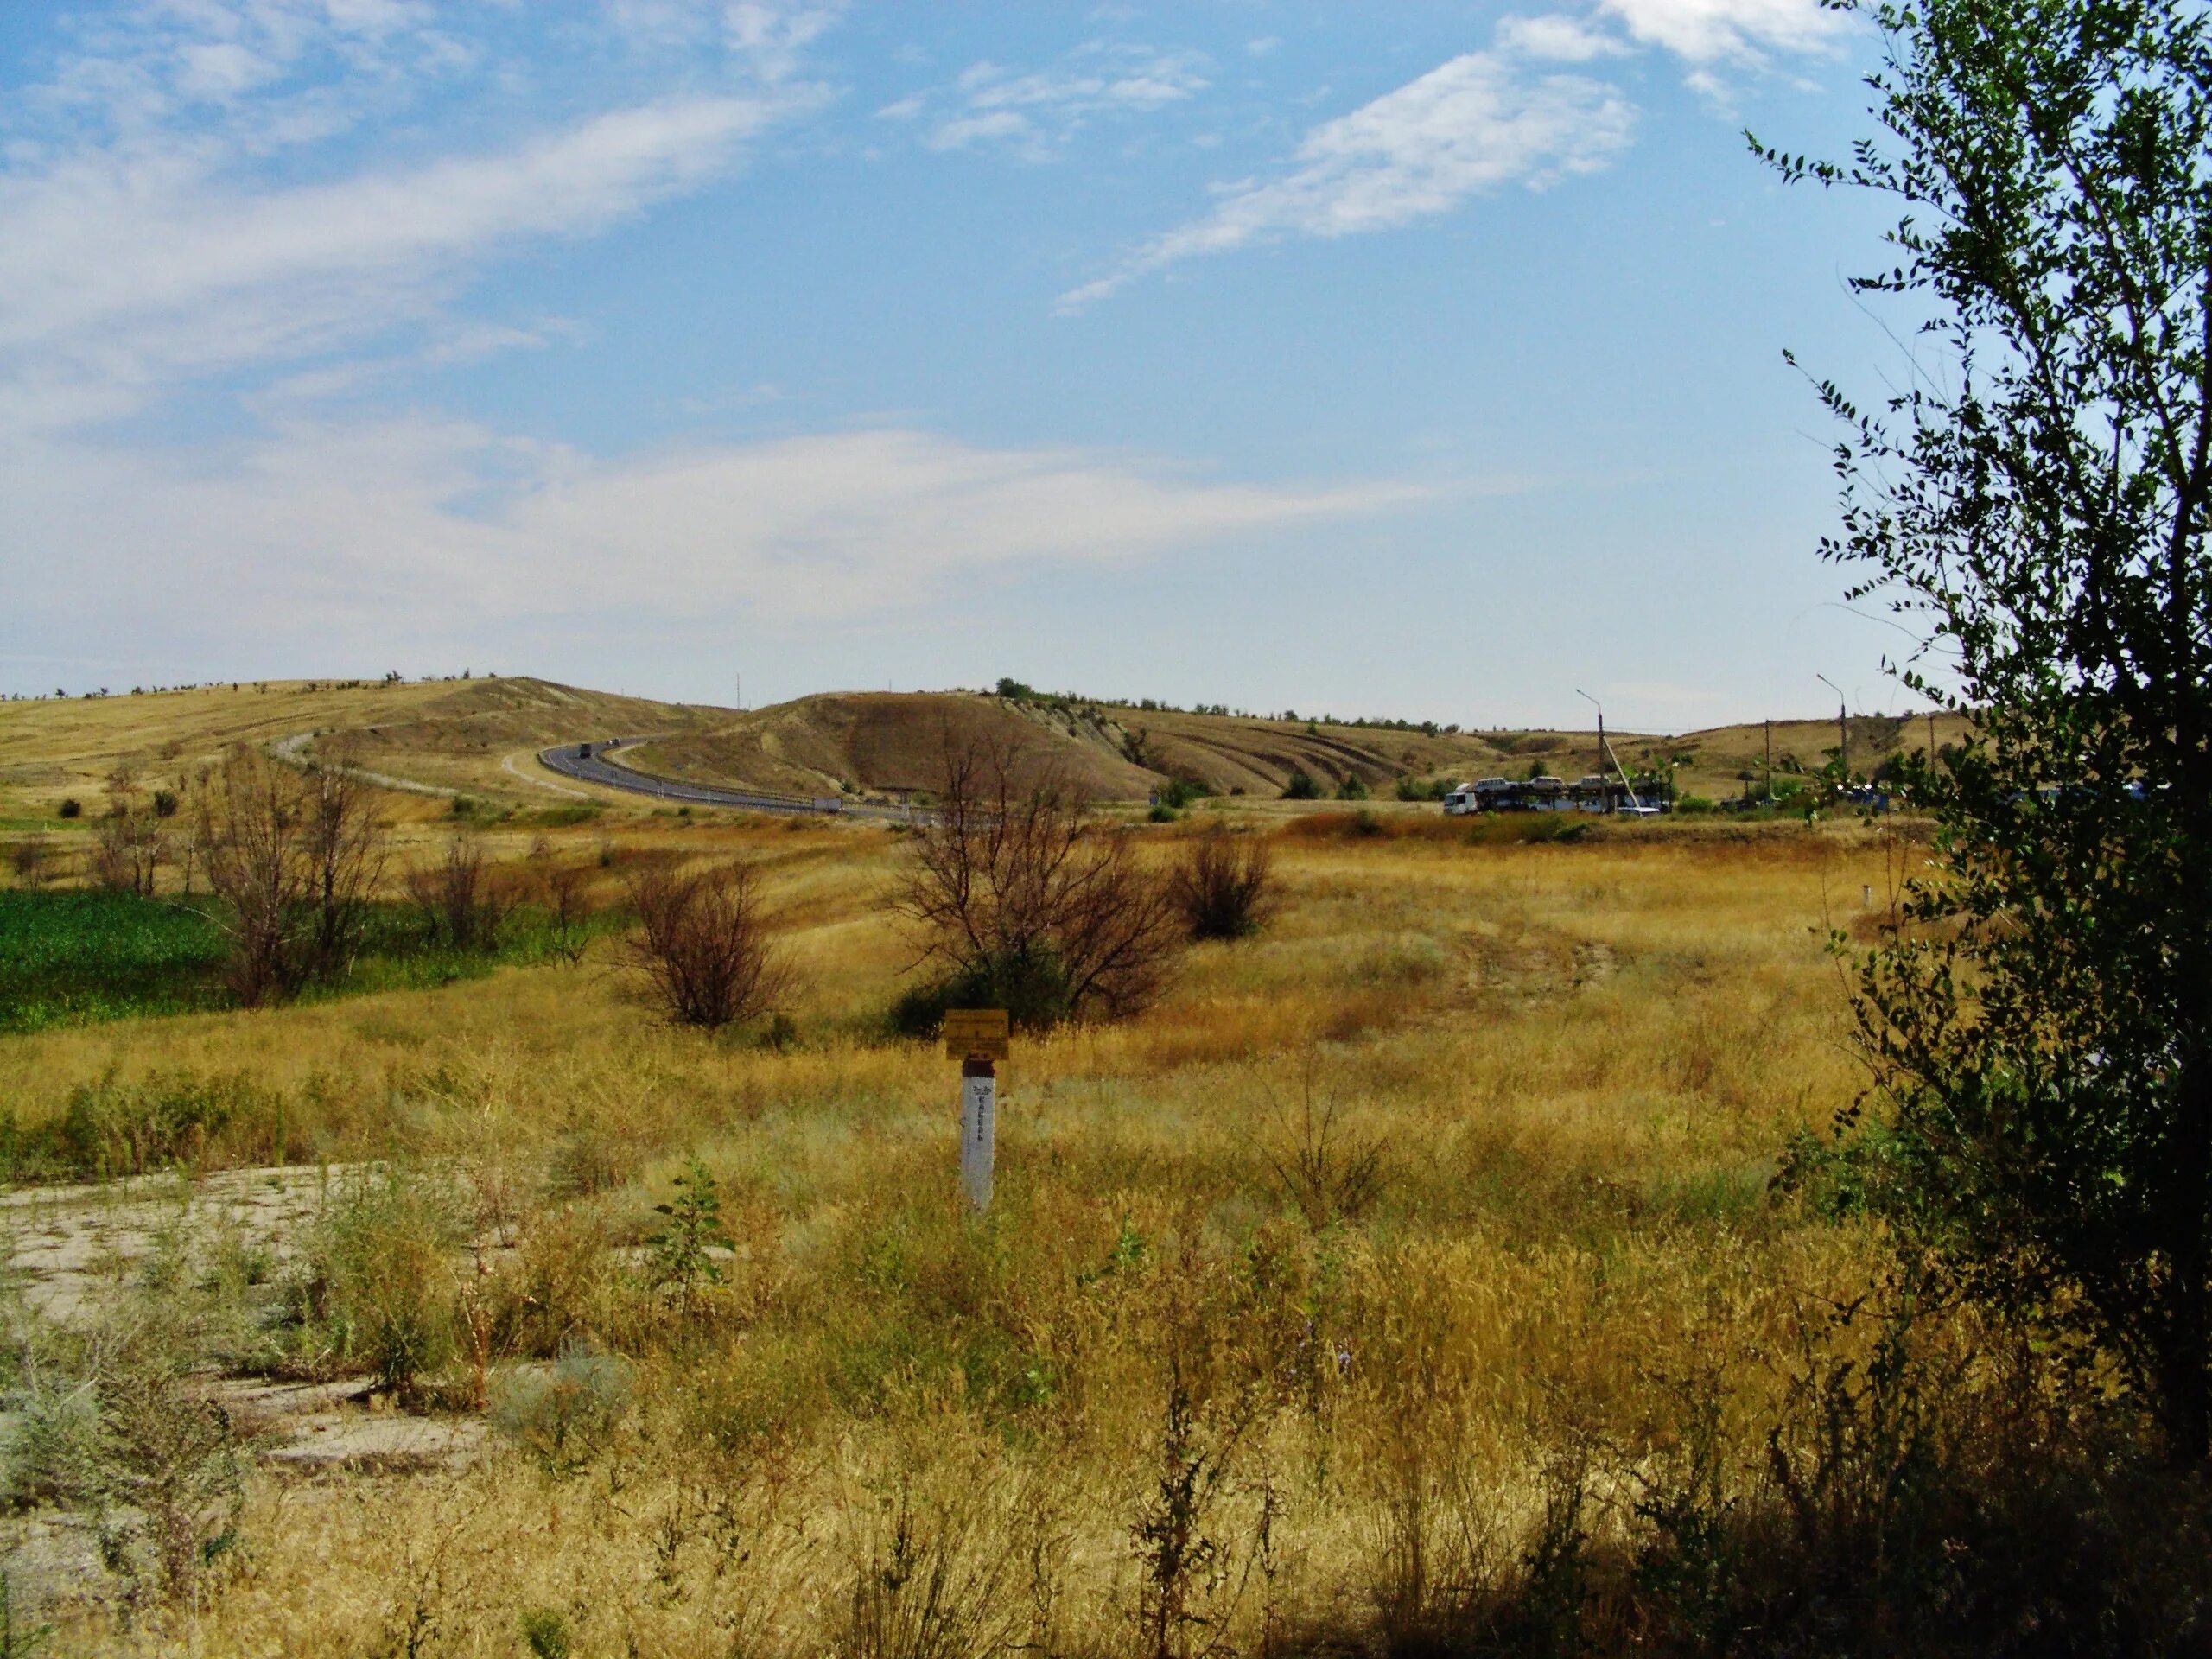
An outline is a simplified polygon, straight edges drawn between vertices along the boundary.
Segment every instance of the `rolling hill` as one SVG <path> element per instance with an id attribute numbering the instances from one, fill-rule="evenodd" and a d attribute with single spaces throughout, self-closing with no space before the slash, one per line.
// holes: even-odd
<path id="1" fill-rule="evenodd" d="M 0 817 L 48 817 L 66 796 L 95 805 L 107 773 L 123 763 L 150 786 L 181 778 L 237 741 L 279 745 L 293 754 L 342 745 L 355 763 L 403 789 L 548 805 L 558 797 L 637 807 L 639 797 L 575 785 L 537 765 L 536 751 L 556 742 L 653 734 L 623 758 L 639 772 L 790 794 L 891 796 L 937 788 L 944 745 L 977 742 L 1013 750 L 1022 783 L 1052 771 L 1101 800 L 1139 800 L 1170 779 L 1189 781 L 1216 795 L 1274 798 L 1300 769 L 1330 793 L 1352 778 L 1386 798 L 1400 778 L 1445 782 L 1546 772 L 1572 779 L 1599 768 L 1595 734 L 1560 730 L 1455 732 L 1431 727 L 1296 721 L 1153 709 L 1077 698 L 972 693 L 826 693 L 746 712 L 627 697 L 525 677 L 417 683 L 270 682 L 104 697 L 0 702 Z M 1756 722 L 1676 735 L 1612 733 L 1614 753 L 1630 769 L 1675 767 L 1680 787 L 1712 797 L 1736 793 L 1764 767 L 1766 728 Z M 1924 719 L 1862 716 L 1849 725 L 1854 771 L 1927 741 Z M 1777 772 L 1818 769 L 1836 741 L 1833 721 L 1777 721 L 1771 734 Z M 1949 715 L 1937 722 L 1938 742 L 1955 741 L 1962 722 Z"/>
<path id="2" fill-rule="evenodd" d="M 93 810 L 109 772 L 123 764 L 150 787 L 180 779 L 236 743 L 285 744 L 295 753 L 344 739 L 358 765 L 401 783 L 437 793 L 464 791 L 543 804 L 581 792 L 534 764 L 537 748 L 578 737 L 683 730 L 728 714 L 577 689 L 525 677 L 415 683 L 309 681 L 223 683 L 193 689 L 86 698 L 0 702 L 0 816 L 49 816 L 60 799 L 75 796 Z"/>

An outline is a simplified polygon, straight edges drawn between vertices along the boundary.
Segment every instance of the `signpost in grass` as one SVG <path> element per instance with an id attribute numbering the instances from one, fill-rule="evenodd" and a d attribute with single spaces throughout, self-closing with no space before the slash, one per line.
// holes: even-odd
<path id="1" fill-rule="evenodd" d="M 995 1008 L 947 1010 L 942 1027 L 947 1055 L 962 1060 L 962 1135 L 961 1173 L 963 1189 L 971 1207 L 979 1213 L 988 1209 L 992 1195 L 995 1127 L 995 1063 L 1007 1058 L 1010 1049 L 1010 1028 L 1007 1011 Z"/>

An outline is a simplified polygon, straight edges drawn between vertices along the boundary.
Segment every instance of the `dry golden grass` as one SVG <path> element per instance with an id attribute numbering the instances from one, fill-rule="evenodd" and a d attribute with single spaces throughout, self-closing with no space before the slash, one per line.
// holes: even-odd
<path id="1" fill-rule="evenodd" d="M 626 855 L 757 859 L 804 986 L 783 1050 L 656 1026 L 608 963 L 511 970 L 445 990 L 50 1032 L 0 1043 L 0 1095 L 28 1128 L 106 1079 L 236 1076 L 244 1107 L 205 1147 L 210 1165 L 392 1158 L 460 1172 L 468 1192 L 497 1194 L 512 1247 L 489 1250 L 482 1306 L 499 1308 L 494 1373 L 581 1344 L 624 1357 L 609 1425 L 558 1465 L 505 1437 L 473 1465 L 251 1481 L 240 1536 L 194 1611 L 65 1619 L 64 1649 L 242 1653 L 522 1652 L 526 1620 L 582 1653 L 1264 1653 L 1333 1632 L 1405 1637 L 1526 1580 L 1530 1541 L 1571 1489 L 1591 1538 L 1625 1536 L 1637 1493 L 1683 1456 L 1687 1400 L 1713 1413 L 1732 1490 L 1758 1482 L 1799 1352 L 1861 1339 L 1827 1330 L 1823 1310 L 1867 1287 L 1879 1251 L 1862 1224 L 1821 1222 L 1767 1193 L 1785 1138 L 1848 1102 L 1859 1084 L 1827 933 L 1884 888 L 1885 848 L 1841 829 L 1734 839 L 1631 836 L 1562 846 L 1478 845 L 1431 837 L 1281 836 L 1281 914 L 1256 941 L 1196 948 L 1166 1002 L 1141 1020 L 1022 1043 L 1004 1074 L 998 1203 L 982 1222 L 957 1207 L 954 1069 L 929 1046 L 889 1039 L 881 1021 L 909 955 L 875 907 L 900 840 L 859 825 L 674 827 L 626 830 Z M 691 1154 L 715 1175 L 735 1252 L 696 1319 L 642 1285 L 637 1247 Z M 591 831 L 556 837 L 562 856 L 588 856 Z M 1363 1157 L 1376 1178 L 1363 1189 L 1339 1179 Z"/>

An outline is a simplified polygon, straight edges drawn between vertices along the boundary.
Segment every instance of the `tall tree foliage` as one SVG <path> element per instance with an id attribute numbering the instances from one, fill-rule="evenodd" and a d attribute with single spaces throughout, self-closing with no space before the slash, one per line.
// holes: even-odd
<path id="1" fill-rule="evenodd" d="M 1878 408 L 1860 409 L 1832 383 L 1820 390 L 1850 435 L 1840 448 L 1843 530 L 1822 551 L 1860 574 L 1853 595 L 1885 597 L 1929 643 L 1897 672 L 1908 684 L 1974 715 L 1977 734 L 1916 780 L 1942 821 L 1938 859 L 1912 890 L 1904 927 L 1866 963 L 1859 1008 L 1910 1176 L 1904 1189 L 1975 1289 L 2045 1319 L 2109 1359 L 2157 1412 L 2177 1462 L 2202 1462 L 2212 1430 L 2212 576 L 2204 548 L 2212 483 L 2212 52 L 2203 7 L 2157 0 L 1916 0 L 1869 10 L 1886 48 L 1871 109 L 1884 131 L 1839 165 L 1758 151 L 1788 176 L 1872 189 L 1900 202 L 1892 268 L 1855 283 L 1914 318 L 1913 382 Z"/>

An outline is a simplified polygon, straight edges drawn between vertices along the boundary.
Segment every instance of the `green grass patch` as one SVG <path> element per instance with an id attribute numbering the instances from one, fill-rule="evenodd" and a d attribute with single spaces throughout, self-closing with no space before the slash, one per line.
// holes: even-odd
<path id="1" fill-rule="evenodd" d="M 0 891 L 0 1035 L 123 1018 L 201 1012 L 234 1006 L 221 976 L 227 940 L 217 918 L 197 906 L 118 893 Z M 308 985 L 300 1000 L 309 1002 L 390 990 L 431 988 L 485 976 L 500 966 L 554 960 L 557 937 L 549 915 L 527 906 L 510 917 L 495 951 L 461 950 L 429 943 L 416 913 L 408 906 L 381 903 L 371 909 L 359 952 L 345 975 Z M 623 927 L 627 918 L 610 912 L 593 918 L 588 931 L 597 935 Z"/>

